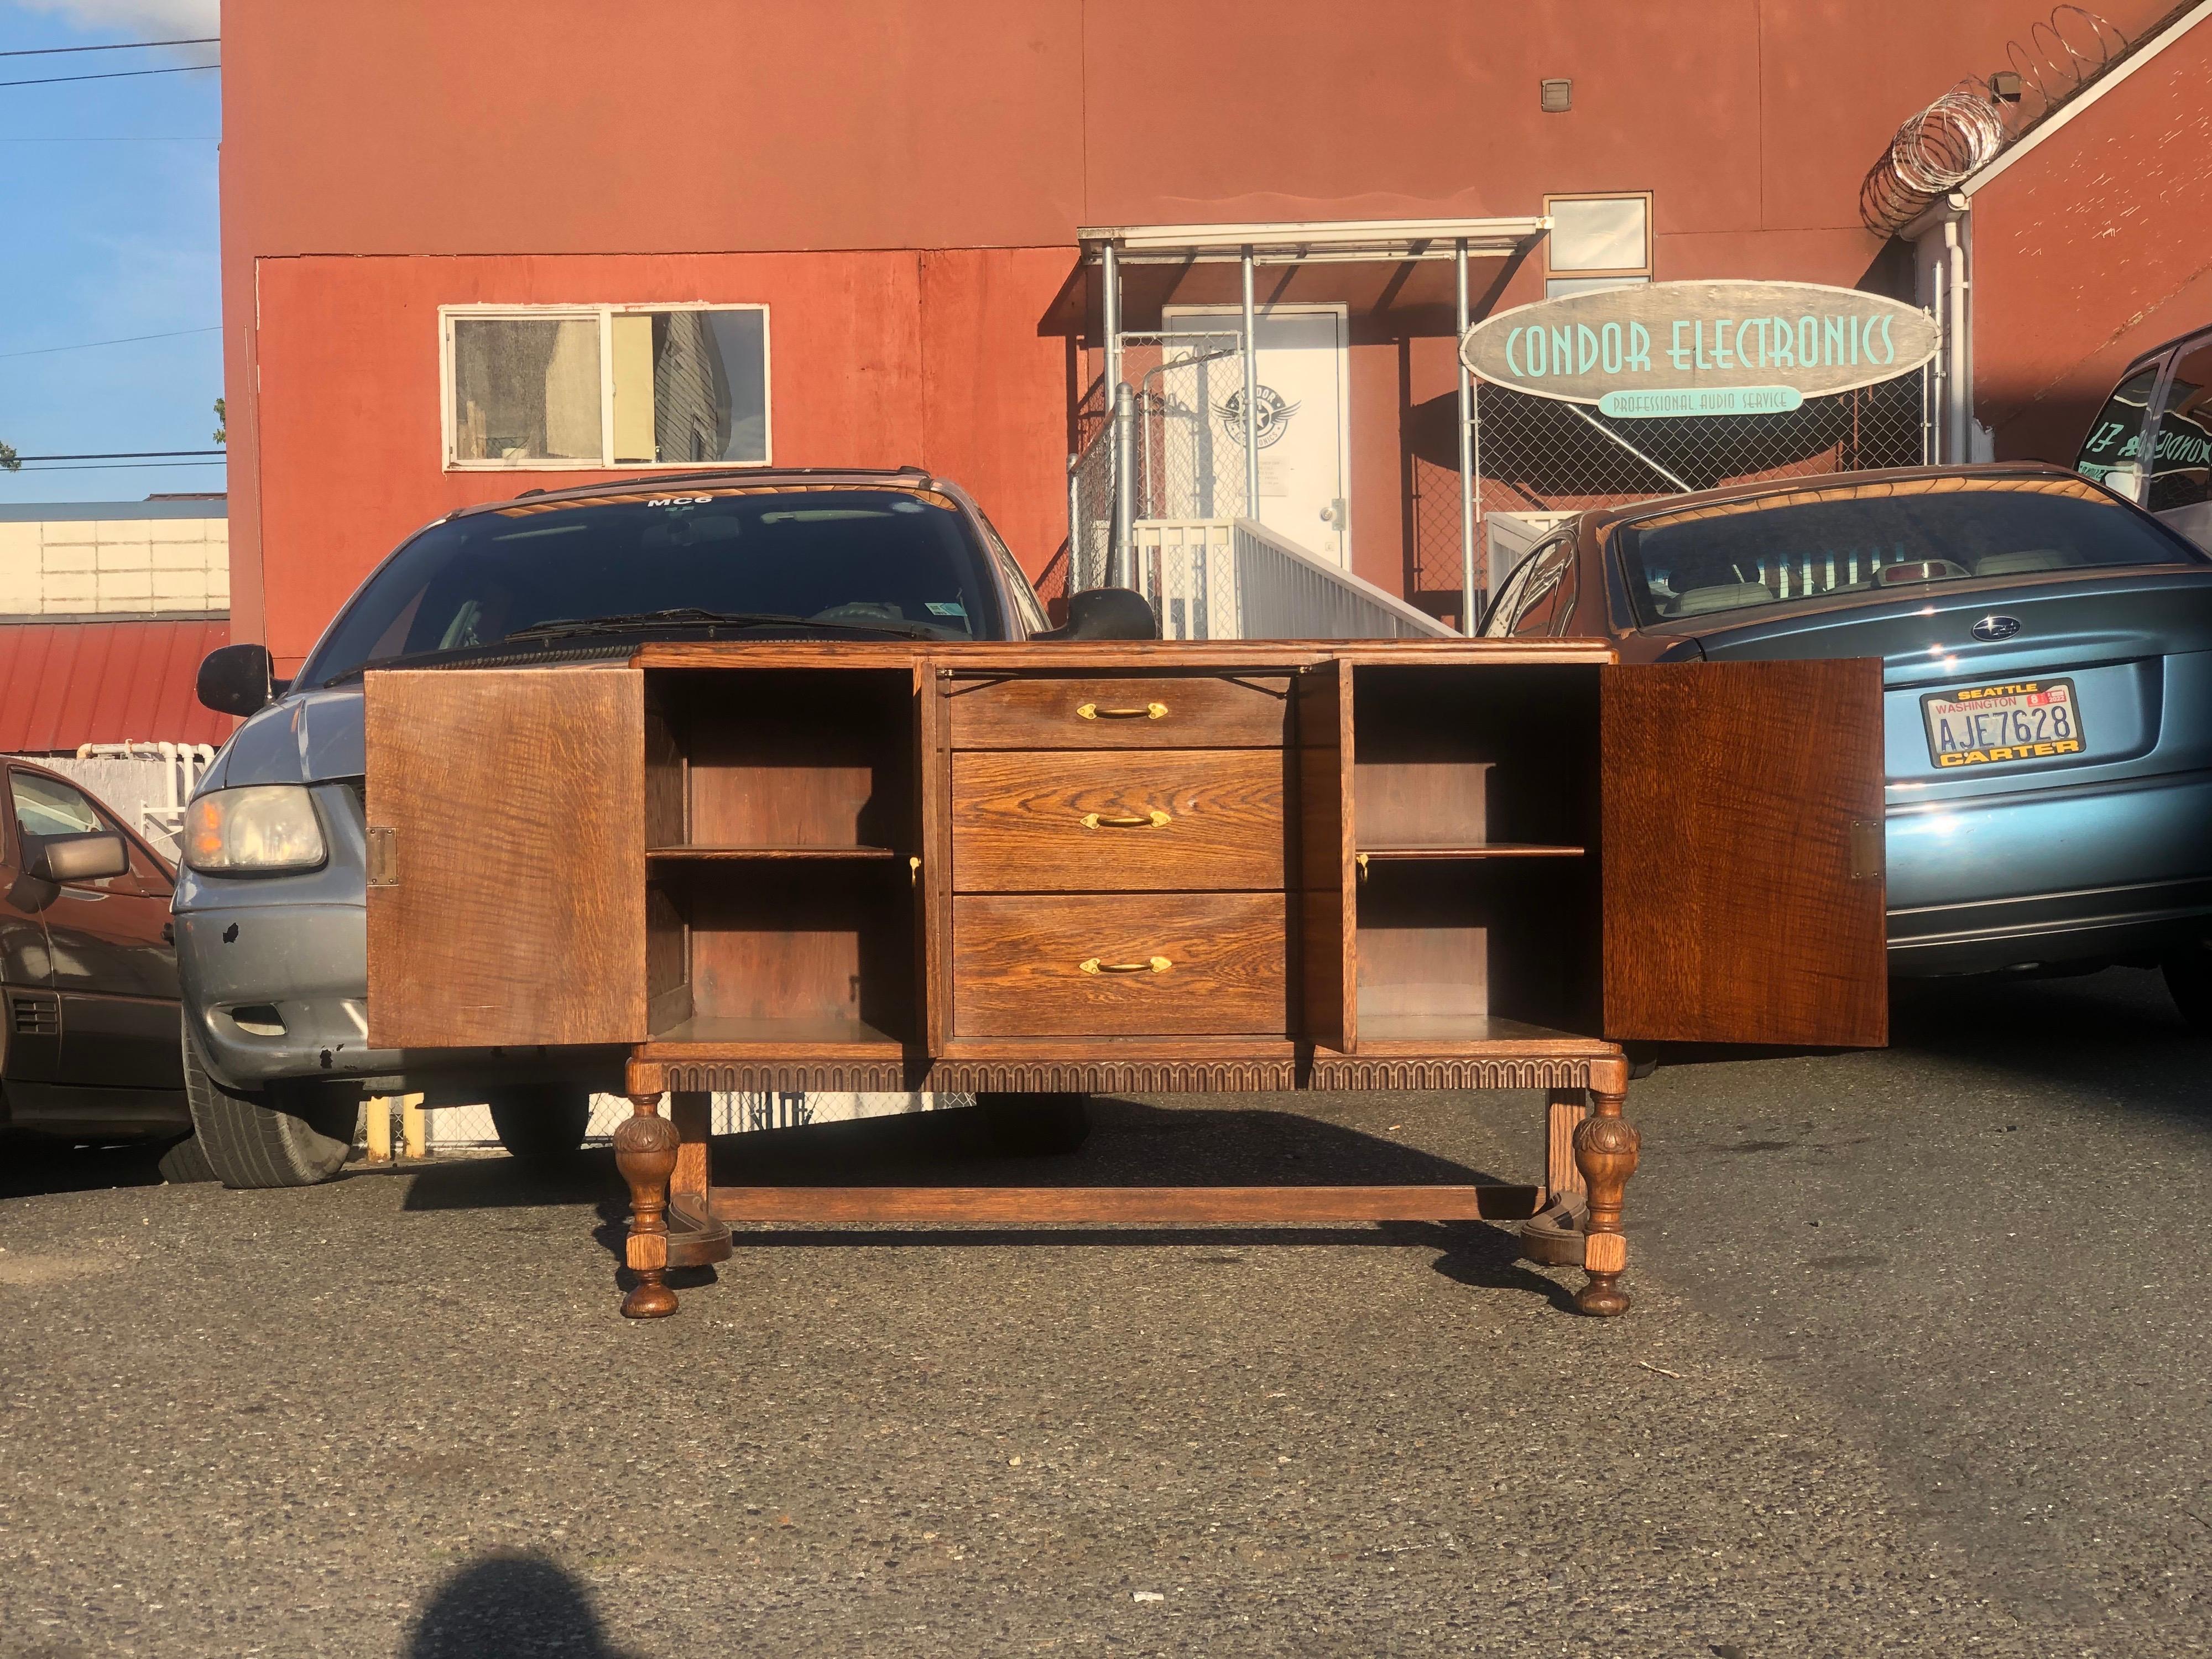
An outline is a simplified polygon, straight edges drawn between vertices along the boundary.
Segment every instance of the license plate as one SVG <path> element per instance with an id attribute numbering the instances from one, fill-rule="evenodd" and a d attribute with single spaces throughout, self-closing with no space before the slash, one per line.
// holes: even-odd
<path id="1" fill-rule="evenodd" d="M 1923 696 L 1922 707 L 1932 762 L 1941 769 L 1955 769 L 1991 764 L 2058 761 L 2086 753 L 2086 738 L 2071 678 L 2006 682 Z"/>

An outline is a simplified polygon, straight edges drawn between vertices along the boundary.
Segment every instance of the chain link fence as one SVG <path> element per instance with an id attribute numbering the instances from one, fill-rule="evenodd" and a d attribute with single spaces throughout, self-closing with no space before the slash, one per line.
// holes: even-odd
<path id="1" fill-rule="evenodd" d="M 1726 483 L 1925 464 L 1930 453 L 1925 369 L 1855 391 L 1808 398 L 1795 411 L 1753 416 L 1610 418 L 1590 408 L 1478 382 L 1475 398 L 1478 518 L 1494 511 L 1560 512 L 1605 507 Z M 1455 598 L 1462 581 L 1458 471 L 1418 456 L 1411 483 L 1417 592 Z"/>

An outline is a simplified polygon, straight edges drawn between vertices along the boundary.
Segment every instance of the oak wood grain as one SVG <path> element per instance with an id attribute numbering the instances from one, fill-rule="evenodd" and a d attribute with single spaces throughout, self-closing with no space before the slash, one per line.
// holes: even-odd
<path id="1" fill-rule="evenodd" d="M 1285 884 L 1285 753 L 1276 750 L 972 751 L 952 756 L 951 805 L 954 887 L 957 892 L 1283 889 Z"/>
<path id="2" fill-rule="evenodd" d="M 956 684 L 949 700 L 951 743 L 955 749 L 1253 748 L 1281 745 L 1285 733 L 1288 677 L 1266 676 L 1114 677 L 1097 675 L 1026 677 L 969 681 Z"/>
<path id="3" fill-rule="evenodd" d="M 1357 1000 L 1353 931 L 1356 924 L 1352 776 L 1355 758 L 1350 676 L 1340 663 L 1328 662 L 1302 671 L 1294 683 L 1295 826 L 1298 928 L 1295 941 L 1298 980 L 1299 1032 L 1309 1040 L 1348 1050 L 1357 1044 Z"/>
<path id="4" fill-rule="evenodd" d="M 1886 916 L 1883 884 L 1853 878 L 1852 824 L 1871 823 L 1877 842 L 1884 813 L 1880 661 L 1856 659 L 1645 665 L 1601 670 L 1604 1030 L 1616 1039 L 1871 1046 L 1887 1040 Z"/>
<path id="5" fill-rule="evenodd" d="M 1278 892 L 1036 896 L 962 895 L 954 899 L 953 971 L 955 1030 L 961 1036 L 1101 1033 L 1280 1035 L 1287 1030 L 1285 896 Z M 1139 971 L 1113 971 L 1125 964 L 1145 964 Z"/>
<path id="6" fill-rule="evenodd" d="M 641 1041 L 647 1030 L 646 892 L 643 855 L 645 794 L 642 676 L 620 668 L 373 672 L 365 678 L 368 818 L 395 831 L 398 883 L 368 890 L 368 1042 L 383 1048 L 609 1043 Z"/>

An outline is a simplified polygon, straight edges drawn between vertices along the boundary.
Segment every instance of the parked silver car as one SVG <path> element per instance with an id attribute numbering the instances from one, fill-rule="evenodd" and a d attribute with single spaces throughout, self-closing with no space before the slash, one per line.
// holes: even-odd
<path id="1" fill-rule="evenodd" d="M 592 1091 L 620 1089 L 621 1051 L 398 1051 L 368 1048 L 363 671 L 395 666 L 461 671 L 627 656 L 646 638 L 1024 639 L 1052 631 L 1034 591 L 987 520 L 957 487 L 917 471 L 786 471 L 655 477 L 649 483 L 544 492 L 459 511 L 419 532 L 389 556 L 342 608 L 291 683 L 273 683 L 264 647 L 239 644 L 211 654 L 200 669 L 200 698 L 214 708 L 250 716 L 210 766 L 189 808 L 175 913 L 184 1001 L 184 1069 L 197 1135 L 216 1174 L 233 1187 L 306 1184 L 332 1174 L 345 1157 L 362 1094 L 422 1091 L 431 1103 L 488 1100 L 502 1142 L 523 1156 L 575 1149 Z M 1114 634 L 1117 594 L 1079 595 L 1072 631 Z"/>

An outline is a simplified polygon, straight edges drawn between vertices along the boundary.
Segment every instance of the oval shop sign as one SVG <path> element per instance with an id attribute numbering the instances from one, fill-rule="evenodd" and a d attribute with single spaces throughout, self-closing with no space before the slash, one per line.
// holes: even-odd
<path id="1" fill-rule="evenodd" d="M 1554 399 L 1596 404 L 1610 416 L 1646 417 L 1781 412 L 1796 407 L 1806 398 L 1872 385 L 1917 369 L 1935 356 L 1939 339 L 1932 319 L 1912 305 L 1858 291 L 1809 283 L 1722 281 L 1668 283 L 1579 294 L 1526 305 L 1486 319 L 1468 331 L 1462 343 L 1462 357 L 1473 374 L 1493 384 Z"/>

